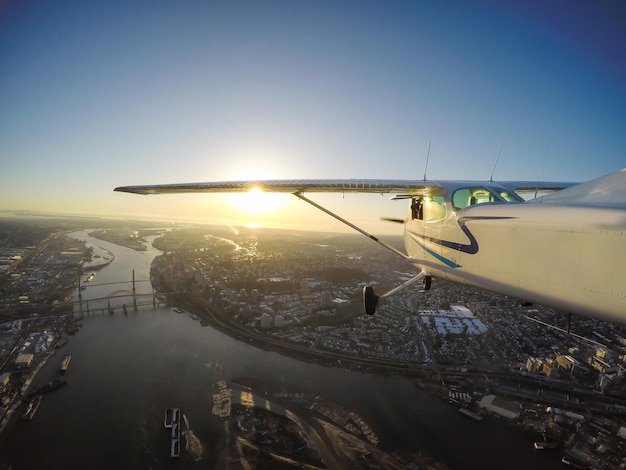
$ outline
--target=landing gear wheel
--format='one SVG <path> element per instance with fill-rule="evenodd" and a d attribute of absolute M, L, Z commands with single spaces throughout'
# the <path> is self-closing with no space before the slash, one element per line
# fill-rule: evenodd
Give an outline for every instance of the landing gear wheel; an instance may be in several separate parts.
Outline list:
<path fill-rule="evenodd" d="M 427 291 L 431 289 L 432 277 L 433 276 L 428 275 L 424 277 L 422 281 L 423 289 Z"/>
<path fill-rule="evenodd" d="M 375 294 L 372 286 L 368 285 L 363 288 L 363 300 L 364 310 L 367 315 L 374 315 L 378 302 L 379 296 Z"/>

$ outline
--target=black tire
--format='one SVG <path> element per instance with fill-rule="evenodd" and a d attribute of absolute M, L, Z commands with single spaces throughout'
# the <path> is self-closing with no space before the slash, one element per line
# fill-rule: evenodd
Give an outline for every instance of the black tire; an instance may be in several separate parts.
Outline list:
<path fill-rule="evenodd" d="M 378 296 L 374 292 L 373 286 L 368 285 L 363 288 L 363 301 L 365 315 L 366 314 L 371 316 L 375 313 L 378 301 Z"/>
<path fill-rule="evenodd" d="M 432 280 L 432 276 L 428 275 L 424 277 L 422 281 L 423 289 L 428 291 L 429 290 L 431 289 Z"/>

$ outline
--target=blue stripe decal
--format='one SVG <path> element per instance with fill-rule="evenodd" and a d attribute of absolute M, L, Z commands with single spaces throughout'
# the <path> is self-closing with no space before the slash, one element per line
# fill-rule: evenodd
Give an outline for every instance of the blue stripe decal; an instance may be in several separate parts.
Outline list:
<path fill-rule="evenodd" d="M 428 248 L 423 244 L 414 239 L 417 243 L 417 244 L 423 248 L 425 252 L 433 256 L 450 268 L 454 269 L 455 268 L 460 268 L 461 266 L 462 265 L 456 263 L 450 259 L 446 258 L 445 258 L 438 253 L 435 252 L 429 248 Z"/>

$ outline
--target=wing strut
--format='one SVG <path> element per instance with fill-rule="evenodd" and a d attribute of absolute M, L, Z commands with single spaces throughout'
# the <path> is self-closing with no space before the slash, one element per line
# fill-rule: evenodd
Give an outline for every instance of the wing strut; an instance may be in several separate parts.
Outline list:
<path fill-rule="evenodd" d="M 383 299 L 390 296 L 403 289 L 419 281 L 428 282 L 428 286 L 430 286 L 430 276 L 426 271 L 422 270 L 418 274 L 402 284 L 383 294 L 379 295 L 375 294 L 374 289 L 371 285 L 364 286 L 362 291 L 363 301 L 364 313 L 368 315 L 373 315 Z"/>
<path fill-rule="evenodd" d="M 422 270 L 418 274 L 402 284 L 385 293 L 380 295 L 379 298 L 380 299 L 388 297 L 405 288 L 419 281 L 423 281 L 428 275 L 426 271 Z"/>
<path fill-rule="evenodd" d="M 426 290 L 430 288 L 430 276 L 426 271 L 422 270 L 418 274 L 399 286 L 381 295 L 375 294 L 373 287 L 370 285 L 364 287 L 362 291 L 364 311 L 367 315 L 373 315 L 380 301 L 385 298 L 390 296 L 403 289 L 419 281 L 424 281 Z M 402 252 L 390 245 L 380 240 L 376 237 L 322 206 L 307 198 L 300 192 L 294 192 L 295 196 L 352 228 L 362 234 L 389 250 L 407 260 L 412 261 L 411 257 Z"/>
<path fill-rule="evenodd" d="M 384 242 L 343 218 L 311 200 L 306 197 L 300 192 L 292 193 L 297 197 L 336 219 L 345 224 L 369 238 L 384 247 L 407 260 L 412 261 L 411 257 L 390 245 Z"/>

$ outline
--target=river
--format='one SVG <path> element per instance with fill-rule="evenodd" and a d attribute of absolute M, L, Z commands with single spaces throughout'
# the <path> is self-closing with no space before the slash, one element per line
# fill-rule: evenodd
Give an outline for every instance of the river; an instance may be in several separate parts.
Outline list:
<path fill-rule="evenodd" d="M 418 389 L 410 378 L 362 373 L 303 362 L 238 341 L 208 326 L 204 328 L 187 313 L 177 314 L 169 307 L 144 306 L 135 311 L 130 300 L 126 300 L 129 307 L 126 316 L 119 307 L 114 315 L 93 312 L 103 306 L 94 301 L 89 303 L 90 315 L 84 315 L 83 327 L 60 352 L 72 354 L 73 359 L 67 373 L 68 385 L 45 396 L 33 421 L 17 421 L 10 433 L 0 444 L 1 461 L 11 463 L 14 469 L 80 468 L 115 469 L 215 468 L 218 442 L 224 425 L 219 419 L 211 415 L 213 383 L 220 379 L 247 377 L 282 386 L 290 391 L 319 393 L 345 405 L 362 415 L 381 439 L 380 448 L 422 450 L 454 469 L 497 468 L 533 468 L 537 470 L 559 467 L 559 455 L 533 451 L 530 440 L 511 427 L 491 419 L 477 423 L 459 414 L 455 407 Z M 152 247 L 146 252 L 139 252 L 89 237 L 84 231 L 72 235 L 115 254 L 114 262 L 99 271 L 82 294 L 84 311 L 89 300 L 131 291 L 131 284 L 108 284 L 132 279 L 133 268 L 138 281 L 149 279 L 150 262 L 159 252 Z M 163 410 L 173 406 L 183 407 L 192 429 L 205 448 L 202 460 L 181 459 L 175 462 L 169 455 L 169 434 L 163 430 Z M 45 382 L 56 375 L 62 354 L 55 354 L 37 377 L 38 382 Z M 150 282 L 137 282 L 137 294 L 152 292 Z"/>

